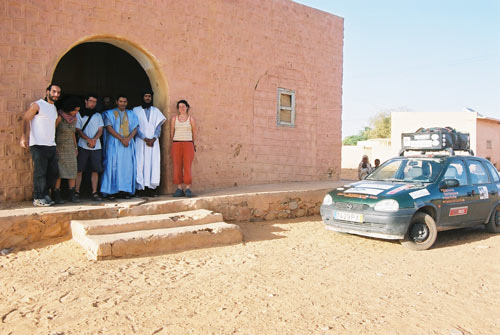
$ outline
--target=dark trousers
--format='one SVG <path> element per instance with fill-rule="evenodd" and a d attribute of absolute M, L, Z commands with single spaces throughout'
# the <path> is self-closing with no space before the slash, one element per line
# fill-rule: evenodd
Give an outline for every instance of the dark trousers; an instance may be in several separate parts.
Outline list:
<path fill-rule="evenodd" d="M 48 189 L 53 188 L 58 177 L 58 163 L 56 151 L 56 146 L 43 146 L 35 145 L 30 147 L 30 150 L 34 168 L 33 175 L 34 195 L 34 199 L 41 199 L 48 195 Z"/>

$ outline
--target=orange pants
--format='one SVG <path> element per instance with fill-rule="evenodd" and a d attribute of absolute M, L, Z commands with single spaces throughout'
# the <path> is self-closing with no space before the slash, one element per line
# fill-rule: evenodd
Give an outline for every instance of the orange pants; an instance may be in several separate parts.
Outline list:
<path fill-rule="evenodd" d="M 173 162 L 174 168 L 173 177 L 173 181 L 175 185 L 184 184 L 188 185 L 192 184 L 192 180 L 191 167 L 194 157 L 194 146 L 193 142 L 173 142 L 171 151 Z"/>

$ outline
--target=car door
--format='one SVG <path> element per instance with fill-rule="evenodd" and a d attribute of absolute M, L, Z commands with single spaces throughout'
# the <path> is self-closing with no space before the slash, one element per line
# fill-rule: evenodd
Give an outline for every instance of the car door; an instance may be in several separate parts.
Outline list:
<path fill-rule="evenodd" d="M 456 158 L 451 160 L 445 171 L 444 175 L 441 178 L 441 182 L 445 179 L 455 179 L 459 181 L 459 186 L 447 189 L 441 189 L 440 219 L 438 224 L 445 227 L 459 227 L 471 221 L 469 208 L 473 199 L 472 191 L 473 189 L 469 179 L 465 163 L 460 159 Z"/>
<path fill-rule="evenodd" d="M 472 188 L 472 198 L 469 207 L 470 214 L 469 217 L 471 223 L 485 222 L 489 214 L 494 202 L 497 197 L 498 190 L 496 185 L 490 182 L 490 177 L 486 167 L 482 163 L 479 159 L 467 159 L 466 163 L 470 177 Z"/>
<path fill-rule="evenodd" d="M 492 196 L 492 201 L 493 205 L 497 203 L 500 198 L 500 193 L 499 195 L 500 187 L 500 177 L 496 168 L 491 162 L 485 160 L 484 164 L 487 168 L 490 174 L 491 181 L 495 184 L 493 188 L 497 187 L 496 188 L 497 191 L 489 194 Z"/>

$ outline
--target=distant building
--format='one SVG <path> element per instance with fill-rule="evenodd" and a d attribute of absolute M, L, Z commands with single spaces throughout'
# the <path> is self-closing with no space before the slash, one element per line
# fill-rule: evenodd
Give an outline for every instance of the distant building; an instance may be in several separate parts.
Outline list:
<path fill-rule="evenodd" d="M 391 139 L 387 138 L 381 138 L 377 139 L 371 139 L 364 141 L 358 141 L 356 146 L 348 145 L 342 145 L 342 169 L 357 169 L 363 155 L 367 155 L 372 166 L 374 165 L 374 161 L 378 158 L 382 162 L 393 157 L 391 146 Z"/>
<path fill-rule="evenodd" d="M 370 162 L 373 164 L 376 158 L 380 159 L 382 163 L 386 160 L 398 155 L 401 148 L 401 133 L 413 132 L 420 128 L 441 127 L 452 127 L 461 132 L 465 132 L 470 134 L 470 143 L 475 155 L 489 159 L 497 168 L 500 168 L 500 120 L 493 118 L 483 116 L 472 109 L 467 108 L 460 112 L 391 112 L 391 139 L 371 139 L 364 141 L 359 141 L 356 146 L 342 145 L 342 168 L 343 178 L 352 179 L 356 178 L 355 171 L 348 171 L 353 169 L 357 169 L 359 163 L 363 155 L 368 155 Z"/>
<path fill-rule="evenodd" d="M 500 168 L 500 120 L 483 116 L 472 110 L 467 108 L 460 112 L 391 112 L 391 128 L 392 156 L 398 155 L 401 145 L 401 133 L 413 132 L 422 127 L 426 128 L 435 127 L 445 127 L 449 126 L 461 132 L 465 132 L 470 134 L 470 145 L 475 155 L 489 159 L 497 168 Z"/>

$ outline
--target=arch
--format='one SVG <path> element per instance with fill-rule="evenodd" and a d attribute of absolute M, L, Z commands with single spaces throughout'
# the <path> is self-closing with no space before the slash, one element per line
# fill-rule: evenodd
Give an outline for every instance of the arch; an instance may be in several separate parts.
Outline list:
<path fill-rule="evenodd" d="M 149 51 L 137 44 L 122 37 L 111 35 L 91 35 L 78 40 L 64 51 L 56 61 L 52 64 L 49 82 L 52 79 L 56 70 L 57 66 L 63 57 L 73 48 L 83 43 L 90 42 L 101 42 L 110 44 L 125 51 L 133 57 L 141 66 L 147 75 L 149 79 L 152 88 L 155 93 L 155 104 L 165 115 L 169 114 L 168 86 L 167 81 L 164 76 L 159 62 Z"/>
<path fill-rule="evenodd" d="M 58 58 L 54 58 L 46 70 L 51 72 L 46 72 L 47 82 L 51 81 L 61 60 L 75 47 L 82 44 L 92 42 L 97 42 L 106 43 L 116 47 L 126 52 L 136 60 L 145 72 L 148 78 L 155 95 L 154 98 L 154 103 L 163 113 L 168 119 L 169 111 L 168 83 L 164 75 L 159 61 L 152 53 L 140 45 L 120 36 L 104 34 L 99 35 L 93 35 L 84 37 L 76 41 L 62 52 Z M 166 125 L 163 131 L 161 138 L 162 151 L 161 156 L 161 178 L 160 191 L 165 194 L 169 191 L 170 184 L 168 180 L 169 171 L 168 167 L 170 150 L 169 144 L 169 135 L 167 131 L 168 125 Z"/>

